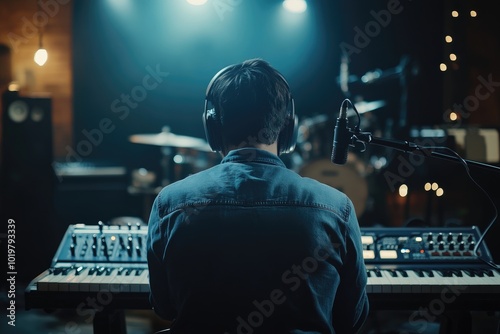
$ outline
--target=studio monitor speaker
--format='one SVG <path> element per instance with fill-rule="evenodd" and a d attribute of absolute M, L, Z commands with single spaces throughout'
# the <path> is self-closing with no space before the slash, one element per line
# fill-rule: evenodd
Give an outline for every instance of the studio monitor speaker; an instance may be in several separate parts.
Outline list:
<path fill-rule="evenodd" d="M 17 92 L 6 91 L 2 97 L 2 139 L 1 162 L 1 175 L 2 184 L 8 188 L 18 189 L 27 187 L 32 188 L 42 186 L 48 182 L 53 182 L 53 171 L 52 167 L 53 157 L 51 102 L 51 97 L 20 96 Z"/>
<path fill-rule="evenodd" d="M 2 137 L 0 171 L 0 216 L 2 224 L 6 226 L 8 221 L 14 221 L 16 233 L 16 268 L 20 268 L 18 272 L 17 280 L 27 282 L 48 267 L 57 243 L 53 238 L 57 235 L 54 223 L 54 194 L 56 182 L 52 166 L 53 158 L 51 110 L 51 101 L 50 97 L 21 96 L 15 92 L 8 91 L 2 95 Z"/>

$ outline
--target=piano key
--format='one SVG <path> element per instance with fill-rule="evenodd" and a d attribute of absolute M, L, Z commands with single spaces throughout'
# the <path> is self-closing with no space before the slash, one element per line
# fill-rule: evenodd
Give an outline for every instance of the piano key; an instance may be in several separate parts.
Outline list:
<path fill-rule="evenodd" d="M 148 270 L 144 270 L 142 276 L 141 274 L 140 282 L 141 280 L 140 291 L 143 292 L 148 293 L 150 292 L 149 283 L 149 272 Z"/>
<path fill-rule="evenodd" d="M 500 278 L 500 274 L 496 271 L 492 271 L 493 276 L 484 275 L 484 271 L 482 276 L 468 277 L 468 280 L 472 283 L 467 289 L 472 293 L 500 293 L 500 283 L 499 285 Z"/>
<path fill-rule="evenodd" d="M 110 278 L 111 283 L 109 284 L 110 291 L 117 292 L 130 292 L 130 287 L 127 285 L 123 285 L 123 280 L 125 269 L 124 267 L 119 267 L 114 271 Z"/>
<path fill-rule="evenodd" d="M 407 278 L 409 281 L 409 288 L 403 288 L 403 290 L 406 294 L 406 292 L 411 293 L 418 294 L 422 293 L 422 288 L 423 282 L 420 281 L 420 279 L 425 277 L 423 271 L 418 270 L 420 271 L 407 270 Z"/>
<path fill-rule="evenodd" d="M 73 267 L 62 267 L 59 272 L 61 272 L 59 274 L 53 277 L 49 283 L 49 291 L 69 291 L 69 287 L 68 282 L 73 276 L 73 275 L 68 274 L 72 268 Z"/>
<path fill-rule="evenodd" d="M 85 272 L 80 275 L 79 286 L 79 291 L 82 292 L 90 292 L 90 284 L 92 280 L 93 280 L 97 270 L 95 266 L 93 266 L 85 270 Z"/>
<path fill-rule="evenodd" d="M 140 268 L 142 269 L 136 270 L 134 278 L 131 287 L 131 291 L 134 292 L 149 292 L 149 271 L 146 269 Z"/>
<path fill-rule="evenodd" d="M 383 270 L 382 273 L 383 277 L 390 283 L 382 287 L 382 292 L 385 293 L 401 293 L 402 291 L 402 282 L 398 279 L 397 272 L 394 270 Z"/>
<path fill-rule="evenodd" d="M 100 289 L 107 290 L 118 293 L 119 292 L 139 292 L 141 287 L 135 287 L 138 281 L 138 276 L 135 275 L 136 270 L 133 268 L 124 268 L 121 270 L 117 269 L 104 281 L 101 284 Z M 138 289 L 138 291 L 134 290 Z"/>
<path fill-rule="evenodd" d="M 385 278 L 382 271 L 377 269 L 374 269 L 370 271 L 372 272 L 371 277 L 368 277 L 367 293 L 382 293 L 388 291 L 389 288 L 390 290 L 390 284 L 386 277 Z"/>
<path fill-rule="evenodd" d="M 408 274 L 406 270 L 399 270 L 399 274 L 400 273 L 402 277 L 408 277 Z"/>
<path fill-rule="evenodd" d="M 82 266 L 76 269 L 74 278 L 69 282 L 68 283 L 69 287 L 69 291 L 74 292 L 80 292 L 81 290 L 82 284 L 81 282 L 84 277 L 88 274 L 89 270 L 90 269 Z"/>
<path fill-rule="evenodd" d="M 135 281 L 137 276 L 135 274 L 136 270 L 131 268 L 128 270 L 127 271 L 124 281 L 130 290 L 130 292 L 140 292 L 140 288 L 134 284 Z"/>
<path fill-rule="evenodd" d="M 117 276 L 118 270 L 118 268 L 107 268 L 105 272 L 107 272 L 106 273 L 103 278 L 99 284 L 99 290 L 102 291 L 109 291 L 113 293 L 118 293 L 124 291 L 120 289 L 120 287 L 121 277 Z"/>
<path fill-rule="evenodd" d="M 92 276 L 92 278 L 89 283 L 89 290 L 92 292 L 97 292 L 101 291 L 101 286 L 102 282 L 106 280 L 106 276 L 101 274 L 98 274 L 103 272 L 103 269 L 99 268 L 95 274 L 95 275 Z"/>
<path fill-rule="evenodd" d="M 50 283 L 51 283 L 58 279 L 55 274 L 55 270 L 49 270 L 49 272 L 45 276 L 38 280 L 36 284 L 39 291 L 50 291 L 52 290 L 48 287 L 51 287 Z M 61 272 L 59 271 L 58 271 L 59 273 Z"/>
<path fill-rule="evenodd" d="M 76 271 L 74 270 L 70 270 L 72 271 L 68 271 L 67 274 L 60 276 L 61 280 L 57 282 L 57 290 L 62 292 L 66 292 L 69 291 L 69 284 L 76 276 Z"/>
<path fill-rule="evenodd" d="M 391 275 L 390 280 L 393 285 L 392 293 L 412 293 L 412 287 L 414 284 L 410 276 L 410 273 L 406 270 L 397 270 L 397 272 L 398 276 L 392 276 Z"/>

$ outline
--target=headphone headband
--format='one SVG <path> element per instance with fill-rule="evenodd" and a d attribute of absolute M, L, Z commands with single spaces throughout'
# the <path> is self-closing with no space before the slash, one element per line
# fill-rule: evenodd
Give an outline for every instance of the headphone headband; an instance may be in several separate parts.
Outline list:
<path fill-rule="evenodd" d="M 230 65 L 226 67 L 217 72 L 212 78 L 207 87 L 205 96 L 208 100 L 209 94 L 211 94 L 211 90 L 214 83 L 220 76 L 226 72 L 227 72 L 235 65 Z"/>
<path fill-rule="evenodd" d="M 216 80 L 226 73 L 238 66 L 233 64 L 225 67 L 215 74 L 210 81 L 207 87 L 205 97 L 205 105 L 203 115 L 203 122 L 207 141 L 213 151 L 223 151 L 222 126 L 220 116 L 215 109 L 212 99 L 212 88 Z M 298 119 L 295 113 L 295 107 L 294 100 L 291 94 L 289 85 L 283 75 L 277 71 L 275 71 L 285 85 L 289 93 L 289 100 L 287 103 L 287 114 L 285 124 L 278 137 L 278 154 L 288 153 L 294 150 L 296 142 L 298 129 Z M 209 106 L 211 103 L 211 109 Z"/>

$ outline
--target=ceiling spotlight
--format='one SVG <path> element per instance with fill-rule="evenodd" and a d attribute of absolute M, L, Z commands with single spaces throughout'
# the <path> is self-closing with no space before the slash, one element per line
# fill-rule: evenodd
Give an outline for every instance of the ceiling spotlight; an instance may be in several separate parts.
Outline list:
<path fill-rule="evenodd" d="M 206 0 L 187 0 L 188 3 L 192 5 L 198 6 L 203 5 L 208 1 Z"/>
<path fill-rule="evenodd" d="M 289 11 L 292 12 L 297 13 L 301 13 L 307 10 L 307 2 L 304 0 L 286 0 L 284 1 L 283 2 L 283 7 Z"/>

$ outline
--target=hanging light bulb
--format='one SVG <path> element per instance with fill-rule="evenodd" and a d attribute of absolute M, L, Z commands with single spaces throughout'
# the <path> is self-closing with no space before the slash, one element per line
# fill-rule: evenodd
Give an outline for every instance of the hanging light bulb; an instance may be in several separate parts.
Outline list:
<path fill-rule="evenodd" d="M 34 58 L 35 63 L 42 67 L 46 62 L 48 58 L 48 54 L 46 49 L 43 48 L 42 40 L 43 34 L 42 29 L 40 29 L 39 38 L 39 48 L 36 52 L 35 51 Z"/>
<path fill-rule="evenodd" d="M 39 66 L 43 66 L 46 62 L 48 58 L 48 54 L 46 49 L 40 48 L 35 52 L 34 58 L 35 64 L 36 62 Z"/>

